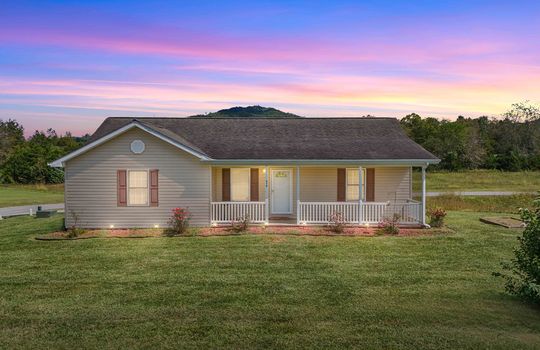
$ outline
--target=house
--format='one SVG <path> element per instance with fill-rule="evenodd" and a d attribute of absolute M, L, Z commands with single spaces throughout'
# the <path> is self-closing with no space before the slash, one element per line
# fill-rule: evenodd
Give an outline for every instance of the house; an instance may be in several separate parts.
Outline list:
<path fill-rule="evenodd" d="M 437 158 L 407 137 L 395 118 L 200 118 L 108 118 L 102 123 L 85 146 L 49 164 L 65 168 L 65 192 L 66 226 L 76 225 L 87 228 L 163 227 L 167 222 L 173 207 L 187 207 L 192 215 L 191 225 L 200 226 L 225 224 L 247 215 L 253 223 L 270 224 L 325 224 L 333 213 L 340 213 L 347 223 L 355 225 L 374 225 L 384 218 L 398 214 L 401 225 L 425 225 L 425 167 L 440 162 Z M 422 170 L 422 198 L 420 202 L 412 199 L 412 173 L 414 166 Z"/>

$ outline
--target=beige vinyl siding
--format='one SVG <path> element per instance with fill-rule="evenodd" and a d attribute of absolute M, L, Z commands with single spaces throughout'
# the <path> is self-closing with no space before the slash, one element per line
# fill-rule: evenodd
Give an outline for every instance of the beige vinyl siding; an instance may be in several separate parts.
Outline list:
<path fill-rule="evenodd" d="M 301 176 L 300 179 L 300 187 L 301 191 L 300 196 L 302 201 L 311 202 L 332 202 L 337 201 L 337 168 L 325 167 L 304 167 L 300 169 Z M 392 201 L 396 198 L 398 202 L 403 202 L 411 198 L 411 167 L 375 167 L 375 196 L 374 201 L 379 202 Z M 357 168 L 356 164 L 349 166 L 343 166 L 343 168 Z M 365 168 L 374 168 L 366 166 Z"/>
<path fill-rule="evenodd" d="M 375 201 L 380 202 L 391 201 L 404 202 L 408 199 L 411 199 L 411 167 L 381 167 L 379 168 L 375 168 Z"/>
<path fill-rule="evenodd" d="M 78 217 L 77 226 L 92 228 L 108 228 L 111 224 L 118 228 L 135 227 L 152 227 L 157 224 L 163 227 L 167 224 L 172 207 L 187 207 L 192 214 L 192 226 L 209 225 L 210 205 L 211 167 L 202 163 L 197 158 L 139 129 L 133 129 L 67 162 L 65 178 L 66 226 L 74 225 L 74 212 Z M 159 207 L 117 207 L 117 169 L 137 170 L 159 169 Z M 141 140 L 147 145 L 143 154 L 133 154 L 130 150 L 130 143 L 137 138 Z"/>
<path fill-rule="evenodd" d="M 300 197 L 302 201 L 309 202 L 333 202 L 337 201 L 337 168 L 329 167 L 300 167 Z"/>
<path fill-rule="evenodd" d="M 301 200 L 307 202 L 333 202 L 337 201 L 337 168 L 331 167 L 300 167 L 300 192 Z M 395 197 L 399 203 L 411 198 L 411 167 L 375 167 L 375 201 L 380 202 L 393 201 Z M 214 179 L 213 181 L 214 197 L 214 201 L 221 201 L 221 168 L 213 168 Z M 259 167 L 259 196 L 260 201 L 264 201 L 265 191 L 264 184 L 265 180 L 264 167 Z M 269 172 L 273 169 L 293 169 L 293 202 L 294 210 L 296 210 L 296 167 L 269 167 Z M 344 168 L 357 168 L 357 165 L 343 166 L 343 167 Z M 268 189 L 271 191 L 271 182 Z"/>

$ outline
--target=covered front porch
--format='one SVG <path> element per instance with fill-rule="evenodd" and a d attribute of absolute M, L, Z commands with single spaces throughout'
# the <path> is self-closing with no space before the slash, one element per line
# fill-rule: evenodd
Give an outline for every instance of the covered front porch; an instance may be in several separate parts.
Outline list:
<path fill-rule="evenodd" d="M 346 164 L 335 166 L 311 164 L 307 165 L 294 164 L 262 165 L 232 165 L 228 166 L 212 166 L 211 225 L 227 225 L 247 217 L 251 223 L 267 225 L 327 225 L 337 213 L 347 225 L 374 226 L 386 219 L 395 219 L 401 226 L 425 226 L 425 169 L 427 165 L 422 166 L 422 196 L 420 202 L 412 199 L 412 170 L 414 165 L 399 164 L 393 165 L 366 165 Z"/>

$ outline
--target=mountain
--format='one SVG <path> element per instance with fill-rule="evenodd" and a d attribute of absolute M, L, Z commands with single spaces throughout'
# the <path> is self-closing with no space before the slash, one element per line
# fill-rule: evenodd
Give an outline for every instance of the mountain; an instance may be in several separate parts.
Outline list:
<path fill-rule="evenodd" d="M 256 105 L 258 106 L 238 107 L 234 107 L 227 109 L 223 109 L 216 112 L 208 113 L 209 114 L 191 116 L 190 118 L 206 117 L 215 118 L 228 118 L 232 117 L 241 118 L 301 118 L 303 117 L 294 114 L 281 111 L 274 108 L 268 107 L 263 107 Z"/>

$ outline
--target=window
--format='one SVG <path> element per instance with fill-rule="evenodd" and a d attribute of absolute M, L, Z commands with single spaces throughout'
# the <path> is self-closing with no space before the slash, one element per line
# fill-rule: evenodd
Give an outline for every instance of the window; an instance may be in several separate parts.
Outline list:
<path fill-rule="evenodd" d="M 250 168 L 231 168 L 231 201 L 250 201 Z"/>
<path fill-rule="evenodd" d="M 347 177 L 346 186 L 346 201 L 359 201 L 359 173 L 358 169 L 347 169 L 346 179 Z M 366 170 L 364 167 L 362 170 L 362 199 L 365 200 L 365 196 L 366 190 L 365 188 Z"/>
<path fill-rule="evenodd" d="M 143 206 L 148 205 L 148 171 L 142 171 L 139 170 L 135 171 L 128 171 L 128 205 L 137 206 Z"/>

